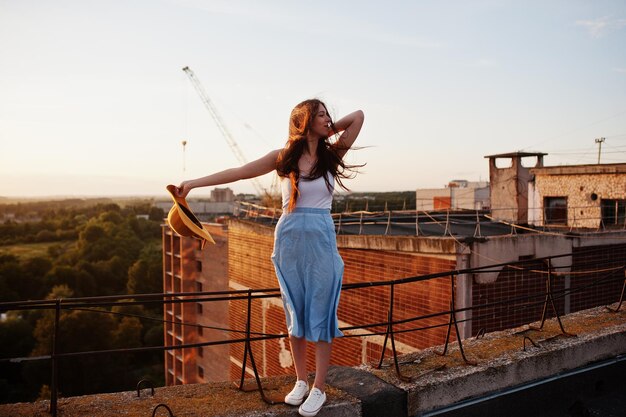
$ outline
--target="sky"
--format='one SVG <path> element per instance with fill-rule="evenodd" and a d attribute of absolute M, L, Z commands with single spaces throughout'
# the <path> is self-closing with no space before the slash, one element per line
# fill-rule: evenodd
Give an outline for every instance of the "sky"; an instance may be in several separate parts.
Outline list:
<path fill-rule="evenodd" d="M 545 152 L 544 165 L 598 163 L 598 138 L 602 138 L 601 163 L 626 162 L 626 4 L 623 0 L 477 1 L 371 1 L 107 0 L 0 0 L 0 196 L 166 196 L 165 185 L 241 165 L 182 69 L 189 65 L 202 85 L 230 133 L 249 161 L 285 145 L 290 111 L 301 100 L 316 97 L 326 102 L 334 119 L 361 108 L 366 120 L 357 144 L 362 148 L 348 152 L 347 163 L 366 164 L 356 178 L 345 183 L 353 191 L 398 191 L 444 187 L 451 179 L 488 180 L 487 155 L 518 151 Z M 227 185 L 237 193 L 255 193 L 250 180 Z M 272 187 L 272 174 L 259 178 L 263 188 Z M 196 197 L 208 196 L 211 187 L 192 191 Z"/>

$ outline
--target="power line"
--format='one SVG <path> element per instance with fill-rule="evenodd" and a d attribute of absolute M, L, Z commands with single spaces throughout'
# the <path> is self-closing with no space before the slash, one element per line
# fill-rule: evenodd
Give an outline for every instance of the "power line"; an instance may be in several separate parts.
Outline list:
<path fill-rule="evenodd" d="M 553 136 L 535 144 L 521 149 L 522 150 L 527 150 L 531 148 L 534 148 L 547 142 L 551 141 L 555 139 L 572 133 L 595 125 L 606 121 L 622 115 L 626 114 L 626 111 L 621 111 L 605 118 L 597 120 L 586 125 L 583 125 L 573 129 L 564 132 Z"/>

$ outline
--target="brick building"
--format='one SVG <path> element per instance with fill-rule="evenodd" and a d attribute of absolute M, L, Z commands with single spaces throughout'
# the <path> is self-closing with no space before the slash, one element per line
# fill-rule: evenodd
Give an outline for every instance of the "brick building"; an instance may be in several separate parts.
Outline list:
<path fill-rule="evenodd" d="M 529 182 L 529 223 L 538 226 L 566 226 L 570 228 L 586 228 L 597 229 L 603 227 L 620 227 L 624 229 L 626 217 L 626 164 L 597 164 L 589 165 L 539 167 L 529 170 L 535 179 Z"/>
<path fill-rule="evenodd" d="M 511 167 L 493 168 L 504 171 L 489 174 L 498 184 L 495 201 L 506 221 L 493 221 L 477 211 L 453 213 L 443 217 L 426 213 L 404 213 L 405 217 L 380 216 L 369 219 L 341 214 L 335 219 L 338 247 L 345 264 L 344 284 L 388 281 L 402 278 L 528 260 L 527 267 L 505 266 L 490 268 L 487 272 L 459 274 L 395 286 L 394 321 L 431 314 L 429 318 L 397 324 L 395 331 L 423 329 L 396 334 L 396 348 L 400 354 L 443 343 L 446 336 L 448 316 L 432 314 L 449 310 L 454 285 L 456 309 L 469 308 L 458 314 L 460 336 L 465 339 L 483 330 L 489 332 L 512 327 L 538 320 L 541 316 L 541 302 L 504 305 L 495 303 L 531 294 L 541 294 L 545 287 L 548 266 L 537 258 L 556 255 L 569 254 L 554 261 L 550 267 L 559 269 L 552 285 L 556 291 L 568 291 L 554 301 L 559 312 L 568 313 L 616 301 L 623 282 L 613 280 L 599 289 L 591 284 L 606 277 L 607 271 L 618 270 L 626 258 L 626 231 L 616 230 L 557 233 L 517 227 L 511 223 L 526 223 L 529 208 L 514 205 L 528 204 L 529 195 L 518 195 L 529 188 L 520 185 L 516 169 L 526 170 L 524 178 L 531 180 L 530 170 L 520 163 L 521 154 L 504 154 L 514 159 Z M 263 217 L 256 211 L 253 217 L 231 219 L 227 229 L 211 229 L 218 243 L 201 251 L 194 240 L 173 235 L 167 226 L 163 227 L 164 245 L 165 289 L 170 292 L 274 289 L 278 286 L 271 260 L 275 216 Z M 391 288 L 387 285 L 343 290 L 338 315 L 345 337 L 334 341 L 332 364 L 353 365 L 378 360 L 382 349 Z M 169 320 L 205 325 L 212 329 L 168 324 L 165 332 L 168 345 L 240 338 L 246 326 L 247 299 L 172 305 L 165 312 Z M 240 378 L 244 344 L 236 344 L 166 352 L 167 384 L 175 384 Z M 288 339 L 276 338 L 251 343 L 260 376 L 294 374 Z M 284 334 L 285 320 L 281 299 L 276 296 L 252 301 L 252 333 Z M 310 370 L 314 369 L 314 356 L 312 348 L 308 358 Z M 541 169 L 541 154 L 532 154 L 539 159 L 535 169 Z M 249 363 L 245 373 L 252 375 Z"/>
<path fill-rule="evenodd" d="M 345 263 L 344 283 L 384 281 L 420 275 L 568 253 L 575 254 L 553 263 L 561 272 L 554 283 L 555 290 L 583 288 L 603 276 L 601 272 L 591 275 L 577 276 L 595 262 L 602 262 L 607 268 L 618 267 L 626 256 L 625 233 L 621 231 L 597 233 L 574 237 L 565 235 L 525 234 L 512 235 L 499 229 L 486 238 L 466 239 L 456 237 L 360 235 L 337 235 L 338 246 Z M 172 236 L 173 241 L 190 242 L 191 249 L 178 260 L 174 257 L 174 265 L 182 265 L 181 279 L 173 281 L 185 291 L 210 291 L 276 288 L 277 283 L 270 257 L 273 245 L 273 226 L 249 220 L 235 219 L 230 222 L 222 246 L 208 246 L 201 252 L 194 240 Z M 531 293 L 541 293 L 545 287 L 546 264 L 538 262 L 529 268 L 501 267 L 482 273 L 457 275 L 454 279 L 456 308 L 462 308 L 491 303 Z M 180 378 L 168 378 L 168 383 L 187 383 L 240 378 L 244 345 L 240 343 L 186 350 L 186 354 L 166 353 L 168 373 Z M 394 301 L 394 319 L 399 320 L 448 310 L 451 296 L 450 277 L 396 286 Z M 340 326 L 344 327 L 386 322 L 389 302 L 389 286 L 343 290 L 339 307 Z M 173 305 L 175 310 L 166 312 L 167 318 L 239 331 L 245 330 L 247 300 Z M 536 303 L 530 307 L 509 311 L 509 306 L 494 306 L 458 313 L 459 329 L 463 338 L 473 336 L 481 329 L 493 331 L 517 326 L 540 319 L 542 306 Z M 384 332 L 384 326 L 344 331 L 346 337 L 335 340 L 332 362 L 343 366 L 378 360 L 385 336 L 371 334 Z M 439 326 L 426 330 L 396 334 L 396 348 L 400 354 L 445 342 L 447 315 L 397 325 L 395 330 Z M 264 376 L 294 373 L 287 338 L 253 342 L 252 346 L 259 372 Z M 281 334 L 285 332 L 285 320 L 280 297 L 254 299 L 252 306 L 252 333 Z M 573 292 L 556 300 L 559 313 L 567 313 L 614 301 L 621 288 L 621 283 L 597 291 Z M 239 338 L 242 334 L 175 325 L 167 330 L 168 343 L 188 343 Z M 312 351 L 308 359 L 310 368 L 314 369 L 314 356 Z M 595 256 L 587 252 L 588 248 L 602 249 Z M 184 370 L 182 375 L 171 367 L 172 362 Z M 223 263 L 227 252 L 227 273 Z"/>
<path fill-rule="evenodd" d="M 205 224 L 215 241 L 216 245 L 208 245 L 202 251 L 199 240 L 179 236 L 166 226 L 162 228 L 164 280 L 164 293 L 194 293 L 214 291 L 223 291 L 228 289 L 228 278 L 227 271 L 228 259 L 227 230 L 223 225 Z M 208 328 L 222 326 L 228 322 L 228 313 L 227 302 L 214 302 L 212 303 L 173 303 L 164 305 L 164 345 L 170 346 L 193 343 L 200 341 L 219 340 L 225 338 L 225 332 Z M 229 371 L 228 362 L 213 361 L 214 357 L 223 357 L 228 355 L 228 348 L 225 344 L 191 349 L 165 351 L 165 377 L 167 385 L 222 380 L 228 379 Z"/>

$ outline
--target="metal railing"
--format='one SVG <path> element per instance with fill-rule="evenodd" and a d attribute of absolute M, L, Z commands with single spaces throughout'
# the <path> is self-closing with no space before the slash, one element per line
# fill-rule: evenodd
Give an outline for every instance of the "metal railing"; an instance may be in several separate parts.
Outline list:
<path fill-rule="evenodd" d="M 229 344 L 244 344 L 241 377 L 238 384 L 239 389 L 247 390 L 244 386 L 246 367 L 249 358 L 258 391 L 265 402 L 275 404 L 280 402 L 266 396 L 253 354 L 252 343 L 260 341 L 289 337 L 286 333 L 275 334 L 252 331 L 252 300 L 280 297 L 280 290 L 275 288 L 212 292 L 144 294 L 6 302 L 0 303 L 0 311 L 54 310 L 54 323 L 51 354 L 34 357 L 1 358 L 0 362 L 51 361 L 51 392 L 50 413 L 57 417 L 59 390 L 59 360 L 69 358 L 126 353 L 175 350 Z M 554 267 L 554 261 L 561 258 L 587 256 L 602 253 L 598 248 L 549 257 L 463 269 L 454 270 L 393 280 L 343 284 L 342 291 L 355 291 L 380 287 L 389 287 L 389 296 L 386 304 L 387 316 L 385 321 L 374 323 L 361 323 L 340 328 L 345 332 L 359 330 L 359 334 L 345 334 L 344 338 L 384 336 L 378 368 L 382 367 L 389 342 L 394 366 L 397 377 L 405 381 L 411 379 L 402 374 L 396 346 L 396 335 L 442 327 L 447 329 L 442 355 L 446 355 L 451 341 L 456 338 L 463 360 L 468 364 L 474 364 L 465 354 L 462 338 L 452 335 L 452 329 L 459 335 L 459 323 L 481 319 L 477 315 L 464 319 L 456 318 L 460 313 L 478 311 L 483 308 L 502 306 L 508 312 L 542 306 L 539 329 L 544 326 L 549 308 L 557 320 L 563 335 L 569 335 L 562 322 L 555 300 L 578 292 L 588 291 L 592 287 L 611 285 L 623 281 L 621 294 L 615 294 L 615 302 L 619 303 L 616 309 L 606 308 L 612 312 L 620 311 L 626 287 L 626 264 L 599 264 L 593 260 L 585 266 L 595 268 L 583 271 L 569 271 L 573 265 Z M 245 329 L 235 329 L 204 326 L 193 323 L 174 322 L 184 326 L 205 327 L 229 332 L 234 336 L 220 340 L 183 344 L 172 346 L 155 346 L 75 352 L 59 352 L 59 324 L 62 311 L 85 310 L 106 314 L 137 315 L 100 310 L 104 307 L 155 304 L 198 303 L 243 300 L 247 303 Z M 458 307 L 455 302 L 456 278 L 462 275 L 501 272 L 503 268 L 542 273 L 545 280 L 545 290 L 539 293 L 516 295 L 510 298 L 467 307 Z M 441 278 L 449 278 L 449 309 L 396 319 L 396 289 L 408 284 L 422 282 Z M 554 281 L 566 277 L 578 277 L 583 275 L 596 276 L 591 282 L 574 288 L 554 289 Z M 444 323 L 398 330 L 398 326 L 405 325 L 437 317 L 448 319 Z M 476 336 L 481 337 L 487 329 L 479 329 Z M 525 350 L 527 338 L 532 344 L 536 344 L 525 336 L 523 346 Z M 546 267 L 537 271 L 537 263 Z M 138 393 L 140 385 L 148 382 L 140 381 L 137 387 Z M 170 409 L 163 403 L 156 406 Z M 168 323 L 168 320 L 152 319 Z M 376 327 L 385 329 L 377 332 Z"/>
<path fill-rule="evenodd" d="M 568 216 L 563 223 L 555 222 L 531 226 L 509 221 L 499 220 L 497 214 L 517 211 L 518 208 L 467 209 L 359 211 L 332 213 L 337 234 L 361 235 L 365 234 L 386 235 L 433 236 L 457 236 L 479 238 L 489 235 L 512 235 L 523 233 L 571 235 L 577 233 L 586 234 L 603 231 L 619 231 L 626 230 L 626 218 L 611 222 L 609 218 L 602 217 L 599 206 L 569 206 L 567 210 Z M 280 217 L 282 210 L 245 202 L 238 202 L 236 213 L 237 218 L 245 219 L 268 225 L 275 225 Z M 546 208 L 527 208 L 529 213 L 544 213 Z M 589 212 L 596 211 L 597 215 L 582 216 L 576 212 Z M 539 221 L 539 217 L 535 214 L 535 221 Z"/>

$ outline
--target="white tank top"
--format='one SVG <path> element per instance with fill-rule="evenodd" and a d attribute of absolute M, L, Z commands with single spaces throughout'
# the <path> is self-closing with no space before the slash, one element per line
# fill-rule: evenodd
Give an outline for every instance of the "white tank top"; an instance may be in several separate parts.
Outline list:
<path fill-rule="evenodd" d="M 329 180 L 331 187 L 331 191 L 327 187 L 326 182 L 323 176 L 313 180 L 308 180 L 300 178 L 298 185 L 300 193 L 296 202 L 296 207 L 305 208 L 316 208 L 331 209 L 333 193 L 335 183 L 334 178 L 329 172 L 328 175 Z M 288 207 L 291 194 L 291 180 L 287 177 L 281 177 L 282 202 L 283 210 Z"/>

